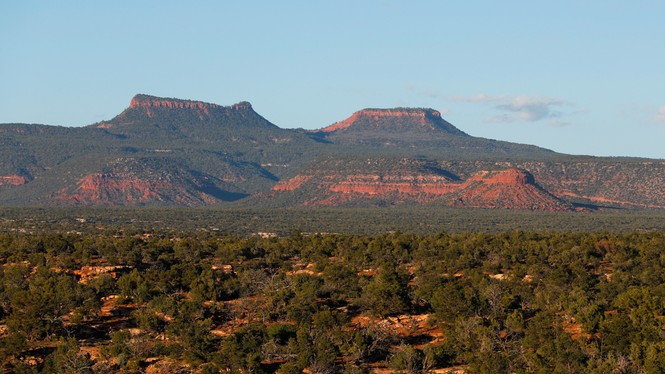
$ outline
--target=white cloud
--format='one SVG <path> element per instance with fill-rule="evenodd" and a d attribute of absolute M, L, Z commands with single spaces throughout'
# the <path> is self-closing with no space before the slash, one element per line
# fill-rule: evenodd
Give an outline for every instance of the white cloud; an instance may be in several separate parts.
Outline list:
<path fill-rule="evenodd" d="M 453 100 L 471 103 L 492 104 L 499 113 L 485 118 L 485 122 L 504 123 L 510 123 L 520 121 L 533 122 L 547 120 L 547 124 L 557 127 L 568 126 L 570 122 L 560 119 L 567 114 L 560 108 L 572 105 L 563 99 L 540 96 L 507 96 L 505 95 L 495 96 L 482 93 L 478 95 L 470 97 L 452 97 Z"/>
<path fill-rule="evenodd" d="M 502 111 L 514 112 L 517 119 L 531 122 L 551 118 L 561 118 L 562 112 L 555 109 L 566 104 L 563 100 L 553 98 L 541 97 L 533 97 L 519 96 L 512 99 L 509 103 L 497 105 L 496 108 Z"/>
<path fill-rule="evenodd" d="M 665 123 L 665 105 L 664 105 L 660 107 L 658 112 L 655 117 L 656 121 Z"/>

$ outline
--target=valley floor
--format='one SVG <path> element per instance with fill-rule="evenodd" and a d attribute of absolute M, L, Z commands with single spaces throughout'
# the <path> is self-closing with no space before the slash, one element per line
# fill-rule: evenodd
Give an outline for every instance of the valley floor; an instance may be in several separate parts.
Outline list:
<path fill-rule="evenodd" d="M 397 231 L 425 234 L 436 232 L 501 232 L 517 230 L 531 231 L 582 232 L 645 232 L 665 230 L 665 210 L 652 210 L 608 209 L 600 211 L 572 212 L 546 212 L 498 209 L 468 209 L 444 207 L 399 206 L 375 208 L 295 208 L 291 209 L 189 208 L 146 207 L 136 208 L 91 208 L 71 207 L 49 208 L 0 208 L 0 232 L 86 232 L 90 233 L 129 230 L 153 231 L 210 232 L 241 235 L 264 233 L 288 235 L 295 230 L 310 233 L 370 234 Z"/>

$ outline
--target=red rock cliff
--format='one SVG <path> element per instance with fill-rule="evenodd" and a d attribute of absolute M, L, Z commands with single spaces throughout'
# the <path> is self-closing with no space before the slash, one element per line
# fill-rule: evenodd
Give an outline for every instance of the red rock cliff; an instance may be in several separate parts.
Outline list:
<path fill-rule="evenodd" d="M 221 106 L 214 104 L 197 101 L 181 100 L 179 99 L 163 98 L 145 95 L 135 95 L 130 102 L 130 108 L 172 108 L 208 110 L 212 108 L 220 108 Z"/>
<path fill-rule="evenodd" d="M 76 188 L 72 192 L 65 189 L 59 191 L 57 198 L 64 202 L 86 205 L 108 205 L 112 206 L 125 205 L 134 205 L 142 203 L 151 203 L 163 201 L 172 201 L 181 205 L 192 206 L 215 202 L 215 198 L 202 191 L 189 188 L 180 181 L 167 178 L 142 178 L 138 176 L 129 174 L 101 173 L 96 173 L 84 177 L 78 181 Z"/>
<path fill-rule="evenodd" d="M 0 176 L 0 186 L 10 185 L 11 186 L 18 186 L 27 183 L 27 179 L 25 177 L 17 175 L 11 175 L 7 176 Z"/>
<path fill-rule="evenodd" d="M 229 106 L 223 106 L 216 104 L 196 101 L 157 97 L 143 94 L 138 94 L 131 99 L 129 107 L 110 121 L 104 121 L 97 124 L 97 128 L 113 128 L 117 126 L 117 123 L 129 123 L 133 121 L 132 117 L 138 113 L 151 118 L 167 111 L 175 110 L 186 111 L 196 116 L 202 121 L 212 117 L 227 114 L 231 112 L 248 112 L 253 111 L 250 102 L 242 102 Z"/>
<path fill-rule="evenodd" d="M 453 205 L 470 207 L 489 208 L 501 208 L 546 211 L 557 211 L 572 210 L 572 206 L 562 201 L 536 184 L 533 176 L 525 170 L 512 168 L 498 171 L 482 171 L 472 176 L 464 182 L 454 195 Z"/>
<path fill-rule="evenodd" d="M 422 171 L 418 172 L 406 169 L 374 174 L 340 174 L 323 171 L 316 175 L 299 175 L 280 183 L 273 188 L 274 191 L 292 191 L 300 188 L 311 180 L 314 180 L 320 193 L 319 197 L 304 203 L 308 205 L 333 205 L 346 201 L 361 200 L 369 198 L 400 202 L 410 201 L 425 204 L 437 202 L 447 205 L 481 208 L 498 208 L 553 211 L 571 210 L 572 206 L 562 201 L 537 185 L 532 175 L 525 170 L 513 168 L 504 170 L 482 171 L 463 181 L 453 180 L 439 174 L 433 174 Z"/>
<path fill-rule="evenodd" d="M 442 120 L 440 112 L 430 109 L 424 109 L 398 108 L 396 109 L 366 109 L 356 112 L 349 118 L 322 129 L 319 131 L 330 132 L 348 128 L 360 120 L 369 120 L 378 124 L 380 124 L 383 120 L 394 119 L 407 119 L 414 120 L 421 125 L 433 127 L 429 120 Z"/>
<path fill-rule="evenodd" d="M 246 110 L 252 108 L 250 102 L 241 102 L 228 107 L 226 107 L 216 104 L 197 101 L 186 100 L 171 98 L 164 98 L 140 94 L 138 94 L 131 99 L 129 108 L 158 108 L 181 109 L 190 109 L 207 111 L 213 109 L 219 109 L 224 108 L 236 110 Z"/>

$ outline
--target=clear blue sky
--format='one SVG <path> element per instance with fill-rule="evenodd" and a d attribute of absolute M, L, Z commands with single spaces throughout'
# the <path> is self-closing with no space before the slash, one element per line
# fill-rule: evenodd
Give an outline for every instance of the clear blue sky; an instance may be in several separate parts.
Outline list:
<path fill-rule="evenodd" d="M 125 108 L 135 93 L 207 101 L 225 105 L 250 100 L 256 111 L 280 127 L 320 128 L 340 120 L 365 107 L 425 106 L 440 110 L 447 120 L 471 135 L 538 145 L 565 153 L 665 158 L 665 0 L 456 1 L 448 0 L 418 1 L 158 1 L 3 1 L 0 6 L 0 122 L 26 122 L 78 127 L 111 118 Z"/>

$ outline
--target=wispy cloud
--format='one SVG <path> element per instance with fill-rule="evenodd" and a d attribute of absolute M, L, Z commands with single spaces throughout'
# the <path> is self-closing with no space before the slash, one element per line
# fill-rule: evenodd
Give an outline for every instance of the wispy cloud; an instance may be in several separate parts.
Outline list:
<path fill-rule="evenodd" d="M 665 123 L 665 105 L 664 105 L 660 107 L 655 117 L 656 121 Z"/>
<path fill-rule="evenodd" d="M 515 117 L 520 120 L 533 122 L 545 119 L 561 117 L 563 113 L 555 108 L 557 108 L 567 104 L 562 100 L 553 98 L 541 97 L 533 97 L 519 96 L 512 99 L 509 103 L 497 105 L 496 109 L 515 113 Z"/>
<path fill-rule="evenodd" d="M 534 122 L 546 120 L 549 125 L 557 127 L 567 126 L 571 123 L 561 118 L 567 114 L 561 109 L 572 104 L 562 99 L 550 97 L 538 96 L 512 96 L 502 95 L 496 96 L 482 93 L 478 95 L 469 97 L 453 97 L 452 99 L 458 101 L 471 103 L 490 104 L 500 113 L 485 118 L 485 121 L 497 123 L 510 123 L 520 121 Z"/>

